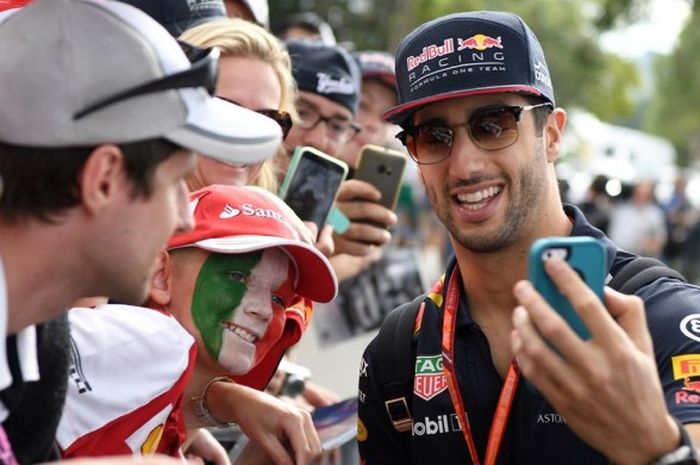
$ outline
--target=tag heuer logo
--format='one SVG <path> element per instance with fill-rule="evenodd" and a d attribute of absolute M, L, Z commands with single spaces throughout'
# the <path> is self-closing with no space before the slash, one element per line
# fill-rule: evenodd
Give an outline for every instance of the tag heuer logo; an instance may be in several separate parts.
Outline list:
<path fill-rule="evenodd" d="M 414 393 L 419 397 L 427 401 L 439 394 L 447 389 L 447 385 L 445 377 L 443 373 L 442 355 L 435 355 L 433 356 L 417 356 L 416 361 L 414 383 Z"/>

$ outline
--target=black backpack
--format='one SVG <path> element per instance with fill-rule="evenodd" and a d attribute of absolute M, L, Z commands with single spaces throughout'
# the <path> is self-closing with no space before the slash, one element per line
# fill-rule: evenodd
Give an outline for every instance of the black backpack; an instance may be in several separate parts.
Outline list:
<path fill-rule="evenodd" d="M 379 365 L 378 374 L 386 410 L 395 429 L 399 432 L 409 432 L 412 426 L 412 419 L 409 407 L 414 375 L 412 352 L 412 335 L 418 310 L 423 304 L 427 294 L 422 294 L 412 301 L 398 307 L 388 314 L 382 324 L 377 337 L 377 345 L 379 353 L 378 361 Z M 656 259 L 648 257 L 636 257 L 627 263 L 618 271 L 607 285 L 613 289 L 626 294 L 633 294 L 642 287 L 660 278 L 668 277 L 687 282 L 684 276 Z M 398 357 L 393 354 L 406 355 Z"/>

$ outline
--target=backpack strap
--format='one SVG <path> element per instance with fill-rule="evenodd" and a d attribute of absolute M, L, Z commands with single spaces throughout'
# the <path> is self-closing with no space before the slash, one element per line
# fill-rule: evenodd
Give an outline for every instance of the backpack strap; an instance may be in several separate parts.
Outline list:
<path fill-rule="evenodd" d="M 394 428 L 399 432 L 409 432 L 412 427 L 412 419 L 409 407 L 410 400 L 406 396 L 406 392 L 412 392 L 412 385 L 414 372 L 411 341 L 416 318 L 420 307 L 424 305 L 426 294 L 422 294 L 413 300 L 398 307 L 388 314 L 382 324 L 377 337 L 377 346 L 379 353 L 377 360 L 379 364 L 377 371 L 386 410 Z"/>
<path fill-rule="evenodd" d="M 660 278 L 666 277 L 676 279 L 687 282 L 686 278 L 676 270 L 670 268 L 659 260 L 649 257 L 636 257 L 624 265 L 613 277 L 608 286 L 616 290 L 625 294 L 633 294 L 641 288 Z"/>

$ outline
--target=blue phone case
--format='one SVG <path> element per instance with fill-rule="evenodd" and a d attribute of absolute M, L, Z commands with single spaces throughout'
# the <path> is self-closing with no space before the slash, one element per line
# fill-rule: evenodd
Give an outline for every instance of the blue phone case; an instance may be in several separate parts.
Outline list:
<path fill-rule="evenodd" d="M 528 267 L 529 273 L 529 279 L 533 285 L 549 304 L 555 310 L 565 319 L 573 330 L 584 340 L 591 337 L 590 332 L 564 295 L 557 288 L 544 269 L 544 262 L 550 255 L 558 255 L 565 259 L 602 301 L 606 270 L 606 257 L 602 244 L 595 238 L 582 236 L 580 237 L 550 237 L 537 240 L 530 246 Z"/>

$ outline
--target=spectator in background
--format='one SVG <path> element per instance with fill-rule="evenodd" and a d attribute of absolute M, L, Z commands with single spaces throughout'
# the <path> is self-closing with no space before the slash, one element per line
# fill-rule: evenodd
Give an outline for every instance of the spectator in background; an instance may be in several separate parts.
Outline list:
<path fill-rule="evenodd" d="M 291 41 L 286 44 L 292 61 L 292 71 L 299 90 L 297 105 L 298 118 L 284 143 L 290 154 L 296 146 L 311 146 L 337 158 L 343 146 L 351 141 L 362 130 L 354 118 L 359 103 L 360 73 L 357 65 L 348 52 L 338 46 L 331 46 L 311 41 Z M 368 183 L 350 179 L 342 184 L 337 197 L 338 208 L 350 219 L 351 225 L 343 235 L 334 234 L 336 253 L 347 253 L 352 255 L 365 256 L 375 253 L 377 247 L 388 243 L 392 237 L 386 228 L 396 223 L 396 214 L 375 202 L 381 197 L 379 191 Z M 342 281 L 343 270 L 335 269 Z"/>
<path fill-rule="evenodd" d="M 192 222 L 186 206 L 184 179 L 195 166 L 191 151 L 243 163 L 258 162 L 270 156 L 281 140 L 281 131 L 272 120 L 209 96 L 207 91 L 215 81 L 217 52 L 188 48 L 189 57 L 163 28 L 136 9 L 122 3 L 63 0 L 37 0 L 6 18 L 0 25 L 0 78 L 11 92 L 3 92 L 0 108 L 0 173 L 5 181 L 5 192 L 0 201 L 0 251 L 4 265 L 9 302 L 8 334 L 9 360 L 1 359 L 2 388 L 14 383 L 1 394 L 0 416 L 20 463 L 37 463 L 52 457 L 52 444 L 65 393 L 69 345 L 66 323 L 59 320 L 52 331 L 39 327 L 37 357 L 33 325 L 59 316 L 76 298 L 103 294 L 125 302 L 138 303 L 144 299 L 157 254 L 173 231 L 190 229 Z"/>
<path fill-rule="evenodd" d="M 150 16 L 163 26 L 173 37 L 177 37 L 185 31 L 190 28 L 208 21 L 219 19 L 223 19 L 227 17 L 223 0 L 216 0 L 198 1 L 194 2 L 186 0 L 119 0 L 141 10 Z"/>
<path fill-rule="evenodd" d="M 686 181 L 683 175 L 679 175 L 675 181 L 673 193 L 669 200 L 663 205 L 663 209 L 666 221 L 668 235 L 668 239 L 663 250 L 664 258 L 673 264 L 677 259 L 682 257 L 685 245 L 691 229 L 697 221 L 697 214 L 686 194 Z"/>
<path fill-rule="evenodd" d="M 269 25 L 269 9 L 267 0 L 210 0 L 202 1 L 180 0 L 118 0 L 140 9 L 157 21 L 174 37 L 178 37 L 185 31 L 200 24 L 218 19 L 233 18 L 239 18 L 256 24 L 267 29 Z"/>
<path fill-rule="evenodd" d="M 231 18 L 238 18 L 255 23 L 264 28 L 269 30 L 269 6 L 267 0 L 224 0 L 226 14 Z"/>
<path fill-rule="evenodd" d="M 331 27 L 314 12 L 301 12 L 290 16 L 282 21 L 279 28 L 276 29 L 275 35 L 284 41 L 297 40 L 317 40 L 326 45 L 336 45 L 336 39 Z"/>
<path fill-rule="evenodd" d="M 679 270 L 686 278 L 692 284 L 700 285 L 700 221 L 696 221 L 688 231 L 688 234 L 683 244 L 682 253 L 678 256 L 677 263 Z"/>
<path fill-rule="evenodd" d="M 622 249 L 639 255 L 660 258 L 667 237 L 666 226 L 663 210 L 656 202 L 654 192 L 654 184 L 651 180 L 645 179 L 637 182 L 633 187 L 631 198 L 619 202 L 612 209 L 610 214 L 609 237 Z"/>
<path fill-rule="evenodd" d="M 362 129 L 356 136 L 340 148 L 337 157 L 346 162 L 352 170 L 356 165 L 357 157 L 362 146 L 369 144 L 387 146 L 389 138 L 400 131 L 398 127 L 383 120 L 382 116 L 383 112 L 397 104 L 397 98 L 395 90 L 394 57 L 389 53 L 380 51 L 362 51 L 353 53 L 353 57 L 358 64 L 362 78 L 360 100 L 356 118 Z M 394 134 L 389 133 L 395 128 Z"/>
<path fill-rule="evenodd" d="M 294 104 L 296 90 L 291 71 L 289 55 L 276 38 L 260 27 L 237 18 L 208 22 L 188 30 L 179 38 L 200 47 L 217 47 L 222 53 L 219 63 L 219 76 L 217 81 L 216 94 L 220 97 L 271 117 L 277 121 L 286 136 L 292 126 L 292 115 L 296 115 Z M 240 185 L 258 185 L 276 194 L 278 187 L 278 175 L 275 159 L 270 159 L 261 164 L 239 165 L 221 162 L 207 158 L 199 158 L 195 172 L 187 181 L 191 191 L 213 184 Z"/>
<path fill-rule="evenodd" d="M 605 233 L 607 233 L 610 219 L 611 202 L 606 190 L 606 186 L 609 180 L 608 176 L 602 175 L 597 175 L 592 181 L 587 191 L 586 196 L 580 207 L 587 219 L 591 224 Z"/>

